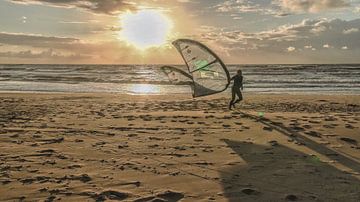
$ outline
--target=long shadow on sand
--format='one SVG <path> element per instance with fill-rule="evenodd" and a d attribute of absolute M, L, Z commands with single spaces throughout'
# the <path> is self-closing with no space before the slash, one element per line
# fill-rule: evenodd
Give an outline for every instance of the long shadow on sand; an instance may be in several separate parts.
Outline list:
<path fill-rule="evenodd" d="M 221 176 L 225 197 L 232 201 L 294 201 L 298 200 L 305 201 L 360 201 L 360 181 L 357 179 L 325 163 L 314 157 L 281 145 L 271 146 L 258 145 L 246 142 L 238 142 L 225 139 L 225 143 L 245 161 L 247 165 L 237 165 L 221 171 Z"/>
<path fill-rule="evenodd" d="M 343 165 L 359 173 L 360 173 L 360 164 L 357 159 L 354 158 L 338 152 L 329 148 L 314 141 L 302 134 L 284 126 L 284 125 L 274 122 L 269 119 L 263 118 L 259 118 L 255 116 L 245 113 L 241 113 L 244 117 L 252 119 L 261 123 L 291 138 L 311 149 L 321 154 L 326 156 L 331 159 L 338 162 Z"/>

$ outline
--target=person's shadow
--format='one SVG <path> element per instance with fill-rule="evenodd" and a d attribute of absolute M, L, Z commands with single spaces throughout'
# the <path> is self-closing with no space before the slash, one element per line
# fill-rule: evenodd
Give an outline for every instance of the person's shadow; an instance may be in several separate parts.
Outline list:
<path fill-rule="evenodd" d="M 322 201 L 360 201 L 360 181 L 356 178 L 339 170 L 328 164 L 323 162 L 317 156 L 311 156 L 278 144 L 266 146 L 228 140 L 224 140 L 229 147 L 245 161 L 246 165 L 237 165 L 221 171 L 221 178 L 225 197 L 230 201 Z"/>

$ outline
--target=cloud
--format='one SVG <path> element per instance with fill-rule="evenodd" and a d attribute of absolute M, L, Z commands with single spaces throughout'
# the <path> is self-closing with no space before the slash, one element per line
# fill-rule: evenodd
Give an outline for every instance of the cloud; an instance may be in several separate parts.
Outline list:
<path fill-rule="evenodd" d="M 271 58 L 271 62 L 277 60 L 281 63 L 281 59 L 290 62 L 298 61 L 298 62 L 310 60 L 317 61 L 325 61 L 332 60 L 338 62 L 348 62 L 353 61 L 360 62 L 360 58 L 356 54 L 360 54 L 360 34 L 343 34 L 344 30 L 354 30 L 351 28 L 360 28 L 360 19 L 351 20 L 329 19 L 323 19 L 306 19 L 299 23 L 283 25 L 273 29 L 258 32 L 248 33 L 239 30 L 231 31 L 226 31 L 219 29 L 206 33 L 200 34 L 199 39 L 212 45 L 216 50 L 224 50 L 223 55 L 229 55 L 235 59 L 240 55 L 244 57 L 247 56 L 248 60 L 255 61 L 261 58 Z M 351 44 L 351 52 L 347 52 L 345 56 L 341 48 L 348 44 Z M 284 57 L 284 50 L 292 52 L 291 56 Z M 297 47 L 304 47 L 303 49 L 295 48 Z M 262 62 L 267 64 L 267 61 Z"/>
<path fill-rule="evenodd" d="M 292 52 L 296 50 L 296 48 L 291 46 L 287 48 L 288 53 L 289 52 Z"/>
<path fill-rule="evenodd" d="M 64 24 L 87 24 L 90 22 L 84 21 L 59 21 L 59 23 Z"/>
<path fill-rule="evenodd" d="M 349 21 L 337 19 L 320 19 L 312 20 L 306 19 L 297 24 L 280 26 L 274 29 L 270 30 L 252 33 L 246 33 L 239 31 L 226 32 L 218 30 L 218 34 L 210 33 L 206 33 L 207 38 L 211 40 L 222 40 L 243 45 L 248 45 L 253 43 L 262 44 L 262 47 L 267 47 L 271 45 L 278 45 L 283 43 L 286 44 L 296 42 L 298 43 L 303 42 L 303 46 L 307 46 L 311 43 L 313 48 L 315 43 L 319 46 L 328 43 L 325 41 L 331 41 L 336 44 L 340 43 L 344 41 L 349 41 L 357 45 L 360 49 L 360 36 L 358 35 L 348 36 L 344 37 L 343 30 L 350 30 L 354 31 L 353 27 L 360 27 L 360 19 Z M 286 48 L 290 46 L 287 44 Z"/>
<path fill-rule="evenodd" d="M 309 12 L 314 13 L 319 12 L 324 10 L 342 8 L 350 6 L 350 3 L 346 0 L 279 0 L 278 3 L 283 9 L 288 10 L 294 12 L 301 12 L 299 13 L 305 12 Z"/>
<path fill-rule="evenodd" d="M 348 50 L 348 47 L 346 46 L 344 46 L 340 49 L 344 50 Z"/>
<path fill-rule="evenodd" d="M 306 49 L 314 51 L 317 49 L 315 48 L 311 45 L 308 45 L 304 46 L 305 51 Z"/>
<path fill-rule="evenodd" d="M 72 7 L 79 8 L 96 13 L 104 14 L 113 15 L 117 14 L 123 11 L 130 10 L 136 10 L 136 6 L 135 4 L 128 1 L 122 0 L 80 0 L 82 1 L 76 0 L 8 0 L 14 3 L 25 4 L 43 4 L 52 6 L 63 7 L 71 8 Z"/>
<path fill-rule="evenodd" d="M 122 42 L 115 38 L 108 38 L 103 41 L 80 40 L 80 39 L 55 36 L 47 36 L 31 34 L 17 33 L 8 33 L 0 32 L 0 52 L 1 62 L 6 63 L 79 63 L 94 63 L 98 64 L 105 63 L 109 64 L 118 63 L 126 64 L 137 63 L 149 63 L 153 64 L 160 63 L 174 63 L 174 57 L 176 62 L 181 60 L 176 51 L 168 51 L 169 47 L 158 47 L 149 49 L 145 54 L 124 42 Z"/>
<path fill-rule="evenodd" d="M 350 34 L 354 33 L 359 32 L 359 29 L 357 28 L 349 28 L 351 29 L 343 30 L 344 35 L 345 34 Z"/>
<path fill-rule="evenodd" d="M 0 43 L 11 45 L 25 46 L 38 47 L 50 47 L 55 48 L 65 47 L 69 45 L 69 44 L 80 43 L 79 39 L 65 37 L 61 37 L 47 36 L 33 34 L 15 33 L 0 32 Z"/>
<path fill-rule="evenodd" d="M 119 44 L 119 41 L 110 41 L 115 39 L 110 39 L 109 38 L 109 42 L 101 42 L 87 41 L 81 40 L 77 38 L 66 37 L 56 36 L 47 36 L 35 34 L 15 33 L 0 32 L 0 43 L 9 46 L 28 48 L 43 49 L 49 49 L 58 50 L 71 53 L 92 54 L 96 53 L 96 51 L 101 51 L 105 52 L 109 47 L 114 46 L 110 44 Z"/>
<path fill-rule="evenodd" d="M 280 13 L 277 11 L 269 7 L 266 7 L 248 0 L 228 0 L 221 3 L 220 3 L 215 6 L 214 7 L 217 12 L 227 13 L 231 12 L 240 13 L 252 13 L 267 14 L 279 16 L 279 17 L 289 15 L 285 13 Z"/>
<path fill-rule="evenodd" d="M 360 6 L 356 7 L 355 6 L 354 12 L 356 13 L 360 13 Z"/>
<path fill-rule="evenodd" d="M 223 58 L 225 62 L 234 63 L 308 63 L 353 62 L 360 62 L 358 55 L 360 55 L 360 34 L 344 34 L 344 30 L 360 29 L 360 19 L 353 20 L 329 19 L 305 19 L 298 23 L 279 26 L 275 28 L 256 32 L 245 32 L 241 30 L 237 30 L 229 31 L 216 26 L 200 26 L 196 32 L 201 33 L 192 37 L 205 43 Z M 54 61 L 60 63 L 135 63 L 154 63 L 158 62 L 165 63 L 170 63 L 181 62 L 181 58 L 174 49 L 169 49 L 169 47 L 155 48 L 148 50 L 145 55 L 123 42 L 119 41 L 116 37 L 110 38 L 102 38 L 102 41 L 81 40 L 77 38 L 56 36 L 48 36 L 32 34 L 0 32 L 0 52 L 2 62 L 22 62 L 26 63 L 30 61 L 31 63 L 42 62 L 48 59 L 46 62 Z M 108 27 L 108 29 L 118 30 L 117 27 Z M 323 48 L 327 43 L 329 48 Z M 345 52 L 344 46 L 348 48 Z M 285 52 L 290 50 L 291 54 Z"/>
<path fill-rule="evenodd" d="M 245 0 L 227 0 L 218 4 L 214 7 L 217 12 L 230 13 L 228 12 L 243 13 L 257 13 L 263 15 L 271 15 L 277 17 L 284 17 L 292 14 L 293 13 L 301 13 L 308 12 L 315 13 L 326 10 L 333 9 L 337 9 L 351 6 L 348 0 L 280 0 L 264 1 L 261 3 L 255 3 L 255 1 Z"/>
<path fill-rule="evenodd" d="M 11 58 L 33 59 L 42 58 L 49 60 L 56 59 L 62 59 L 60 60 L 69 59 L 78 59 L 76 60 L 83 59 L 87 59 L 91 57 L 92 56 L 88 56 L 79 54 L 68 54 L 68 55 L 57 52 L 56 53 L 53 49 L 49 49 L 39 52 L 33 52 L 32 50 L 20 51 L 16 52 L 14 51 L 0 52 L 0 57 Z"/>
<path fill-rule="evenodd" d="M 259 10 L 259 6 L 251 3 L 252 2 L 241 0 L 227 0 L 215 6 L 216 10 L 219 12 L 234 12 L 232 11 L 245 13 L 248 12 L 258 12 Z"/>

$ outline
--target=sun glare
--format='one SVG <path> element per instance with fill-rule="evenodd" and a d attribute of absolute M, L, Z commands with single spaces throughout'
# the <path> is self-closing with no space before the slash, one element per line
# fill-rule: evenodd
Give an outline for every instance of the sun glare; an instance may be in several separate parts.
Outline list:
<path fill-rule="evenodd" d="M 120 38 L 140 49 L 145 49 L 150 47 L 159 46 L 165 44 L 168 37 L 172 28 L 172 21 L 160 11 L 156 10 L 142 10 L 135 13 L 127 13 L 120 16 L 121 22 L 121 27 Z"/>

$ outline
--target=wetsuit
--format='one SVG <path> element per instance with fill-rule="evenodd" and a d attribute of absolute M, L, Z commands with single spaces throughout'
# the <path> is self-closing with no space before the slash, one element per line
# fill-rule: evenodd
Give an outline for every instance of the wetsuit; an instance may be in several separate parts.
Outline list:
<path fill-rule="evenodd" d="M 235 104 L 239 102 L 243 99 L 242 94 L 240 88 L 242 88 L 243 84 L 243 76 L 237 75 L 236 75 L 230 79 L 235 81 L 234 82 L 232 89 L 232 98 L 230 102 L 229 106 L 230 110 L 231 108 Z M 237 94 L 238 98 L 235 102 L 236 96 Z"/>

